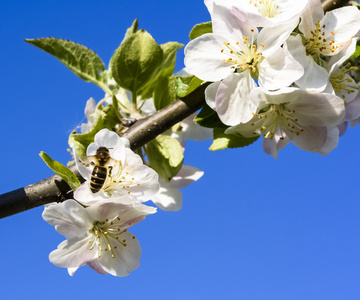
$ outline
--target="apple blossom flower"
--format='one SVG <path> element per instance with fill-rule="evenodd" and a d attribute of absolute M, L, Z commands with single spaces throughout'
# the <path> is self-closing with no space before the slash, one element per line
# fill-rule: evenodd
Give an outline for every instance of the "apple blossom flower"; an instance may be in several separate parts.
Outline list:
<path fill-rule="evenodd" d="M 333 94 L 319 93 L 311 93 L 295 88 L 285 88 L 272 93 L 261 88 L 253 89 L 250 97 L 257 109 L 253 113 L 252 119 L 246 123 L 228 128 L 224 133 L 250 137 L 264 135 L 263 148 L 266 153 L 272 155 L 277 158 L 278 151 L 284 147 L 291 141 L 301 149 L 312 152 L 318 152 L 321 154 L 326 154 L 336 147 L 339 135 L 336 125 L 342 122 L 345 114 L 344 103 L 340 98 Z"/>
<path fill-rule="evenodd" d="M 150 207 L 140 204 L 135 204 L 129 200 L 128 204 L 112 203 L 107 203 L 84 208 L 81 204 L 73 200 L 68 200 L 59 204 L 53 204 L 46 206 L 42 215 L 45 221 L 54 226 L 57 231 L 68 239 L 59 244 L 57 249 L 50 253 L 49 258 L 52 263 L 59 267 L 68 268 L 69 274 L 73 275 L 78 268 L 86 264 L 96 271 L 101 274 L 109 273 L 113 275 L 122 277 L 127 275 L 138 267 L 140 262 L 141 250 L 138 240 L 131 233 L 127 232 L 127 229 L 145 219 L 145 216 L 156 212 L 156 208 Z"/>
<path fill-rule="evenodd" d="M 329 75 L 325 68 L 326 64 L 330 57 L 336 55 L 350 44 L 352 39 L 358 32 L 360 28 L 360 11 L 355 7 L 344 7 L 327 12 L 324 16 L 321 4 L 319 0 L 312 0 L 310 7 L 304 12 L 299 28 L 302 33 L 302 35 L 290 36 L 286 42 L 286 47 L 297 61 L 304 67 L 305 73 L 296 83 L 300 88 L 311 91 L 323 91 L 328 83 Z"/>
<path fill-rule="evenodd" d="M 247 1 L 231 0 L 231 5 L 232 3 L 234 13 L 243 21 L 251 24 L 257 27 L 272 27 L 292 23 L 295 21 L 296 26 L 300 16 L 307 7 L 309 3 L 309 0 L 299 0 L 295 1 L 291 0 L 251 0 Z"/>
<path fill-rule="evenodd" d="M 178 190 L 181 189 L 196 181 L 203 176 L 204 172 L 199 170 L 199 169 L 189 165 L 183 165 L 177 175 L 172 178 L 169 182 L 165 182 L 165 180 L 159 177 L 160 187 L 159 193 L 152 197 L 152 201 L 161 209 L 167 211 L 177 211 L 181 209 L 182 205 L 182 201 L 183 197 L 181 191 Z"/>
<path fill-rule="evenodd" d="M 143 164 L 141 157 L 133 152 L 130 148 L 130 142 L 125 138 L 121 138 L 115 133 L 107 129 L 103 129 L 95 135 L 94 143 L 90 144 L 87 149 L 87 155 L 91 160 L 95 155 L 98 148 L 103 147 L 108 148 L 110 155 L 110 160 L 104 165 L 109 168 L 105 183 L 99 192 L 93 193 L 90 188 L 91 178 L 93 167 L 90 165 L 86 166 L 77 156 L 76 151 L 74 151 L 76 164 L 80 173 L 86 181 L 75 191 L 74 196 L 76 200 L 86 205 L 91 205 L 98 202 L 113 201 L 113 196 L 118 197 L 125 196 L 129 194 L 133 196 L 139 201 L 143 202 L 148 200 L 159 191 L 158 175 L 154 170 Z"/>
<path fill-rule="evenodd" d="M 185 48 L 185 64 L 189 72 L 205 81 L 215 81 L 207 89 L 205 94 L 208 105 L 215 108 L 222 122 L 228 125 L 237 125 L 250 110 L 248 100 L 248 95 L 257 85 L 254 79 L 258 80 L 259 85 L 269 90 L 273 90 L 288 86 L 301 77 L 304 71 L 301 65 L 293 58 L 289 52 L 281 47 L 290 34 L 294 27 L 280 26 L 272 28 L 263 28 L 259 33 L 256 27 L 245 23 L 240 20 L 226 7 L 213 3 L 212 11 L 213 33 L 205 34 L 191 41 Z M 211 103 L 214 98 L 215 104 Z M 220 84 L 216 82 L 222 80 Z"/>

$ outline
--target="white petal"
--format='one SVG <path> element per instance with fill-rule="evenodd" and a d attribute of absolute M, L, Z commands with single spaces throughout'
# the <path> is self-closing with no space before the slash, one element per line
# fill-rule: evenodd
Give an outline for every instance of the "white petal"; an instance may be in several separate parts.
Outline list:
<path fill-rule="evenodd" d="M 49 256 L 50 261 L 55 265 L 59 267 L 70 268 L 77 268 L 85 264 L 95 258 L 97 252 L 90 250 L 90 246 L 88 243 L 89 239 L 87 235 L 81 239 L 66 240 L 59 244 L 57 249 L 51 252 Z"/>
<path fill-rule="evenodd" d="M 97 258 L 91 261 L 87 262 L 87 265 L 98 273 L 104 275 L 108 273 L 102 268 L 102 267 L 99 262 L 99 259 Z"/>
<path fill-rule="evenodd" d="M 118 244 L 116 249 L 113 250 L 116 257 L 112 257 L 111 253 L 104 253 L 99 259 L 99 263 L 104 271 L 109 273 L 115 276 L 122 277 L 129 275 L 131 271 L 132 271 L 138 268 L 140 264 L 141 250 L 138 240 L 130 233 L 126 232 L 121 235 L 121 238 L 125 240 L 126 245 L 125 247 L 120 244 Z"/>
<path fill-rule="evenodd" d="M 290 35 L 295 27 L 296 27 L 298 23 L 298 19 L 295 19 L 291 22 L 286 24 L 282 24 L 275 27 L 266 27 L 261 30 L 258 37 L 258 45 L 262 44 L 264 47 L 260 49 L 263 55 L 266 57 L 278 51 L 281 46 L 286 40 Z"/>
<path fill-rule="evenodd" d="M 250 71 L 248 70 L 241 73 L 235 73 L 223 80 L 218 89 L 216 96 L 216 110 L 221 120 L 224 124 L 232 126 L 249 121 L 253 117 L 252 113 L 256 110 L 253 105 L 249 96 L 251 90 L 255 88 L 256 84 L 250 75 Z"/>
<path fill-rule="evenodd" d="M 87 234 L 87 230 L 92 227 L 92 223 L 85 209 L 80 204 L 75 201 L 70 199 L 58 204 L 53 204 L 46 206 L 42 215 L 45 221 L 54 226 L 57 231 L 64 236 L 69 239 L 77 237 L 86 236 Z"/>
<path fill-rule="evenodd" d="M 216 102 L 215 104 L 216 95 L 218 88 L 221 82 L 222 81 L 216 81 L 218 82 L 211 83 L 205 90 L 205 98 L 207 105 L 211 108 L 216 111 Z"/>
<path fill-rule="evenodd" d="M 170 187 L 171 186 L 167 186 L 165 187 L 160 187 L 159 193 L 155 196 L 152 197 L 152 201 L 161 209 L 167 211 L 177 211 L 181 209 L 182 205 L 182 198 L 183 198 L 182 194 L 178 189 Z"/>
<path fill-rule="evenodd" d="M 310 91 L 316 91 L 320 92 L 324 90 L 328 83 L 329 75 L 327 71 L 323 68 L 315 63 L 315 62 L 311 56 L 306 55 L 306 50 L 302 43 L 300 35 L 294 37 L 290 36 L 286 42 L 287 48 L 294 58 L 296 60 L 301 64 L 304 69 L 304 75 L 300 79 L 296 81 L 296 84 L 302 89 Z"/>
<path fill-rule="evenodd" d="M 324 145 L 319 151 L 320 154 L 322 155 L 326 155 L 336 148 L 339 142 L 339 134 L 340 136 L 339 128 L 336 126 L 330 126 L 328 127 L 327 128 L 327 137 L 326 141 Z"/>
<path fill-rule="evenodd" d="M 199 78 L 205 81 L 217 81 L 222 79 L 233 73 L 233 71 L 230 64 L 223 61 L 229 58 L 220 50 L 224 49 L 224 42 L 229 42 L 221 36 L 209 33 L 210 34 L 205 34 L 189 42 L 185 48 L 185 58 L 184 62 L 189 72 L 195 75 Z"/>
<path fill-rule="evenodd" d="M 185 188 L 185 187 L 201 178 L 203 176 L 204 172 L 195 167 L 188 165 L 183 165 L 178 174 L 171 179 L 169 183 L 171 187 L 178 188 Z"/>
<path fill-rule="evenodd" d="M 325 144 L 327 139 L 327 128 L 325 127 L 317 127 L 307 126 L 309 127 L 305 127 L 303 132 L 293 138 L 292 141 L 296 146 L 303 150 L 311 152 L 319 152 Z"/>
<path fill-rule="evenodd" d="M 281 48 L 279 48 L 276 52 L 269 56 L 260 63 L 258 67 L 259 71 L 259 85 L 269 90 L 274 90 L 291 85 L 295 81 L 302 77 L 304 73 L 303 67 L 291 56 L 289 52 Z"/>
<path fill-rule="evenodd" d="M 359 31 L 360 27 L 360 12 L 357 7 L 351 6 L 347 6 L 327 12 L 322 20 L 321 20 L 320 24 L 321 28 L 324 24 L 326 26 L 324 30 L 329 35 L 324 37 L 329 40 L 332 38 L 337 43 L 344 43 L 348 41 Z M 335 32 L 334 36 L 330 33 Z"/>

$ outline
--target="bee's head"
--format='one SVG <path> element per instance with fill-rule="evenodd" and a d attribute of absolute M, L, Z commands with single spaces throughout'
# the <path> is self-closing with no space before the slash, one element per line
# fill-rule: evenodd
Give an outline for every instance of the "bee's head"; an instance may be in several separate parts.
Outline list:
<path fill-rule="evenodd" d="M 100 165 L 104 165 L 110 158 L 110 153 L 108 148 L 104 147 L 99 147 L 96 152 L 96 155 L 95 155 Z"/>

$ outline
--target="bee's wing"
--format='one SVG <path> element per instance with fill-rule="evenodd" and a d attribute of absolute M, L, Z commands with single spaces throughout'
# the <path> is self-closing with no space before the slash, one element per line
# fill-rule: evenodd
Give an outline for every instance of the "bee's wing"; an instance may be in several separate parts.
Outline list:
<path fill-rule="evenodd" d="M 83 164 L 86 168 L 87 167 L 91 165 L 96 164 L 96 160 L 95 156 L 87 156 L 80 159 L 79 158 L 79 162 Z"/>

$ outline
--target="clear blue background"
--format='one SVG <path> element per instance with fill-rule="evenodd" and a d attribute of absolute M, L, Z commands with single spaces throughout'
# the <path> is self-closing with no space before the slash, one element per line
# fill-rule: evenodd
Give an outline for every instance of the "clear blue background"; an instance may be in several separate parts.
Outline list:
<path fill-rule="evenodd" d="M 261 141 L 247 148 L 214 152 L 207 151 L 211 141 L 187 143 L 185 163 L 198 167 L 206 173 L 203 178 L 183 191 L 184 197 L 183 209 L 177 213 L 160 211 L 131 229 L 140 241 L 143 252 L 140 268 L 125 278 L 99 275 L 87 267 L 83 267 L 71 278 L 65 269 L 56 267 L 48 261 L 48 255 L 64 238 L 41 218 L 42 207 L 0 220 L 0 294 L 2 299 L 245 299 L 253 300 L 360 299 L 360 264 L 359 127 L 350 130 L 343 136 L 337 149 L 325 157 L 302 151 L 291 145 L 280 151 L 278 161 L 262 152 Z M 150 32 L 159 44 L 171 41 L 188 42 L 188 33 L 194 24 L 210 20 L 203 2 L 199 0 L 168 1 L 77 1 L 9 1 L 0 1 L 1 116 L 0 121 L 1 139 L 0 194 L 31 184 L 53 174 L 37 155 L 42 150 L 64 164 L 71 158 L 67 150 L 67 139 L 71 131 L 83 121 L 85 101 L 90 97 L 100 100 L 104 94 L 99 88 L 78 78 L 53 57 L 23 41 L 24 38 L 57 37 L 71 40 L 87 46 L 98 54 L 106 64 L 121 41 L 127 28 L 137 16 L 140 26 Z M 183 68 L 183 55 L 180 49 L 177 70 Z"/>

